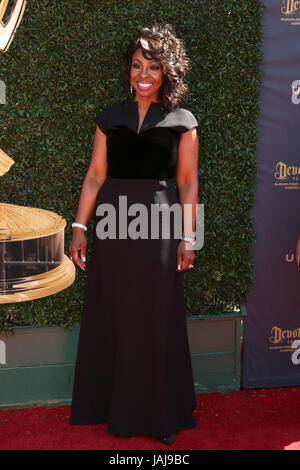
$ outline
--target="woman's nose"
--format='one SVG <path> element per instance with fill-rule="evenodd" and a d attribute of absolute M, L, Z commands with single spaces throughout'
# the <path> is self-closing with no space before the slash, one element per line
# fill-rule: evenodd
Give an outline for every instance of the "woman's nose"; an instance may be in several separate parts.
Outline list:
<path fill-rule="evenodd" d="M 143 69 L 145 68 L 141 69 L 140 74 L 138 74 L 142 77 L 146 77 L 148 74 L 147 69 Z"/>

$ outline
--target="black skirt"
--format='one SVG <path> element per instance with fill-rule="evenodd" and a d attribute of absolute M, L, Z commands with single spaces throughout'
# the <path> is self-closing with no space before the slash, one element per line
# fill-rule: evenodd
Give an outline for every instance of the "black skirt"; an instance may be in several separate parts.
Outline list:
<path fill-rule="evenodd" d="M 94 232 L 91 256 L 89 264 L 74 380 L 70 424 L 81 425 L 108 423 L 107 431 L 114 436 L 156 435 L 166 435 L 178 430 L 193 428 L 197 425 L 192 414 L 196 407 L 192 370 L 185 315 L 182 271 L 177 271 L 177 250 L 179 239 L 175 237 L 175 217 L 170 217 L 170 238 L 163 238 L 161 217 L 159 238 L 151 238 L 151 205 L 165 203 L 169 206 L 180 201 L 171 180 L 114 178 L 108 176 L 99 190 L 94 211 Z M 128 210 L 132 204 L 141 203 L 148 209 L 148 238 L 132 238 L 129 226 L 140 213 L 129 215 L 119 223 L 120 203 L 119 195 L 126 202 Z M 101 231 L 100 222 L 107 216 L 107 212 L 97 213 L 98 206 L 105 203 L 110 204 L 115 208 L 116 238 L 101 239 L 98 235 Z M 124 230 L 124 223 L 128 229 L 125 239 L 118 236 L 121 223 Z"/>

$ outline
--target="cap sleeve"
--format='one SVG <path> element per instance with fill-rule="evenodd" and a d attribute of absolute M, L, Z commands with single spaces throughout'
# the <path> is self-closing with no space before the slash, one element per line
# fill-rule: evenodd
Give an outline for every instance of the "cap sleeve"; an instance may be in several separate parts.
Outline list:
<path fill-rule="evenodd" d="M 94 119 L 94 121 L 98 126 L 102 132 L 106 135 L 108 128 L 109 124 L 108 115 L 107 109 L 104 109 L 104 110 L 98 113 Z"/>
<path fill-rule="evenodd" d="M 182 133 L 186 132 L 194 127 L 198 127 L 198 123 L 194 115 L 188 109 L 182 108 L 181 110 L 180 117 L 180 121 L 181 133 Z"/>

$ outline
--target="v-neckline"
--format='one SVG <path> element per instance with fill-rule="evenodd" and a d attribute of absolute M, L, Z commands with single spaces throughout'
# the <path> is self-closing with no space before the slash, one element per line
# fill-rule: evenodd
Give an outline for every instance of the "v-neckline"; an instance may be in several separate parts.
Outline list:
<path fill-rule="evenodd" d="M 133 104 L 134 102 L 137 121 L 136 134 L 139 135 L 140 135 L 148 116 L 150 112 L 151 107 L 154 105 L 160 105 L 160 103 L 158 102 L 151 101 L 148 107 L 142 122 L 140 128 L 139 127 L 140 122 L 139 121 L 138 102 L 139 101 L 136 100 L 132 101 Z"/>

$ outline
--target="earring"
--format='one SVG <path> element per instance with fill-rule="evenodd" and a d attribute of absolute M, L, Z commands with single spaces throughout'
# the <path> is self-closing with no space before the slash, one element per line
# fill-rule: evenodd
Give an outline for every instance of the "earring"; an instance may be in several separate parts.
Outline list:
<path fill-rule="evenodd" d="M 133 92 L 133 88 L 131 84 L 130 86 L 130 92 L 132 95 Z"/>

